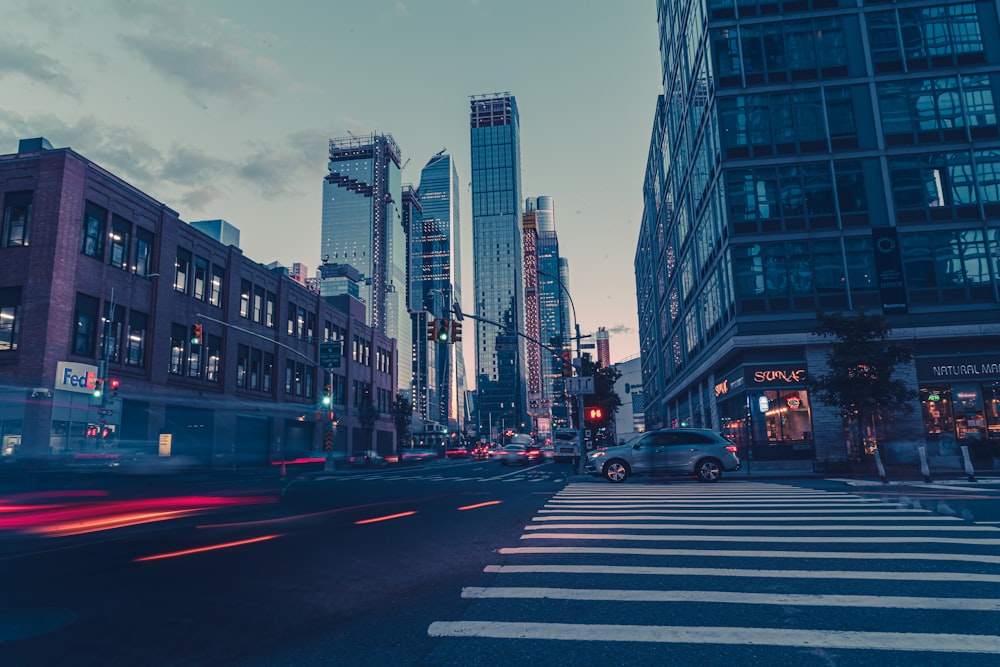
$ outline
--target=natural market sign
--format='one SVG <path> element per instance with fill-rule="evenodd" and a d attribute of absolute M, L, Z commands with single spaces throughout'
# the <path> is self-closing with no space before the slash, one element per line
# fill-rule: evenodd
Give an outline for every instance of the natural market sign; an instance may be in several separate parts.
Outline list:
<path fill-rule="evenodd" d="M 1000 360 L 993 356 L 964 356 L 960 357 L 917 358 L 916 362 L 917 378 L 922 381 L 944 379 L 981 379 L 1000 380 Z"/>

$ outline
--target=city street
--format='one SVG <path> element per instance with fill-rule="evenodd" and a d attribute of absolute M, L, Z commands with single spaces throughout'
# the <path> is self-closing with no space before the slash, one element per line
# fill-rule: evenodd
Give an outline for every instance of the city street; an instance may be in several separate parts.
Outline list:
<path fill-rule="evenodd" d="M 5 582 L 0 611 L 0 665 L 430 665 L 611 664 L 982 665 L 1000 659 L 1000 502 L 1000 479 L 886 485 L 859 479 L 728 477 L 720 484 L 701 484 L 682 478 L 629 480 L 624 486 L 573 476 L 565 463 L 509 468 L 486 462 L 437 460 L 423 465 L 291 474 L 286 478 L 223 480 L 172 478 L 169 483 L 99 477 L 60 498 L 54 489 L 3 496 L 0 558 Z"/>

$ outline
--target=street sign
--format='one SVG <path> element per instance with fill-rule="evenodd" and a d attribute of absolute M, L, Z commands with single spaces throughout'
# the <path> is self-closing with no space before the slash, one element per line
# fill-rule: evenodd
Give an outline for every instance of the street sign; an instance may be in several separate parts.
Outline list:
<path fill-rule="evenodd" d="M 585 344 L 580 344 L 580 349 L 593 349 L 597 346 L 593 343 L 583 343 Z"/>
<path fill-rule="evenodd" d="M 571 394 L 583 394 L 587 395 L 595 393 L 594 386 L 594 376 L 579 376 L 566 379 L 566 391 Z"/>
<path fill-rule="evenodd" d="M 329 340 L 320 344 L 320 366 L 327 369 L 339 368 L 341 364 L 342 348 L 342 341 L 338 340 Z"/>

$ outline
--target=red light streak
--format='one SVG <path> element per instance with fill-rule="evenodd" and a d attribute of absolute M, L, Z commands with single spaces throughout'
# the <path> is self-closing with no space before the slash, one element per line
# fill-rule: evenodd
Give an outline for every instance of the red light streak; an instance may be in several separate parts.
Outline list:
<path fill-rule="evenodd" d="M 274 534 L 265 536 L 201 547 L 136 558 L 133 562 L 141 562 L 157 560 L 188 555 L 217 550 L 261 542 L 273 539 L 281 536 L 281 534 Z"/>
<path fill-rule="evenodd" d="M 409 511 L 405 512 L 368 519 L 356 521 L 355 524 L 358 525 L 368 524 L 378 522 L 404 517 L 416 514 L 416 511 Z"/>
<path fill-rule="evenodd" d="M 461 511 L 475 509 L 488 506 L 501 504 L 502 501 L 496 500 L 488 501 L 476 504 L 459 507 L 458 510 Z"/>

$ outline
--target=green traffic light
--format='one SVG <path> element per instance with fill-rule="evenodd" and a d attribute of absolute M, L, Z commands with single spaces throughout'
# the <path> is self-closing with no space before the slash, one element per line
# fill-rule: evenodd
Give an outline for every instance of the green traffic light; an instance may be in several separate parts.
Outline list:
<path fill-rule="evenodd" d="M 331 397 L 327 395 L 324 395 L 322 399 L 322 405 L 325 406 L 330 406 L 332 401 L 331 402 Z"/>

